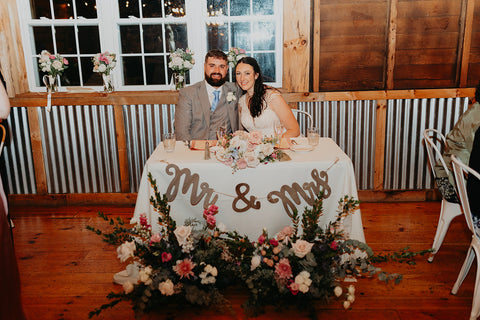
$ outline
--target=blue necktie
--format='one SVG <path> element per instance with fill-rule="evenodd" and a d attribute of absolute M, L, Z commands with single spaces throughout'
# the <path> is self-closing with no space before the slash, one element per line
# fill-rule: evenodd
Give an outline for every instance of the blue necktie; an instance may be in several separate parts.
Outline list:
<path fill-rule="evenodd" d="M 214 96 L 214 98 L 212 102 L 211 109 L 211 111 L 214 111 L 216 108 L 218 104 L 219 100 L 220 91 L 217 90 L 213 92 Z"/>

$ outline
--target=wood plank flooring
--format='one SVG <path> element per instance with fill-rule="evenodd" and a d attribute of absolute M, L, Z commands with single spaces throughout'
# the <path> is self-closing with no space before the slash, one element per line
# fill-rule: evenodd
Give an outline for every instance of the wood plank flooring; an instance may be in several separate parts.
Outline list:
<path fill-rule="evenodd" d="M 103 242 L 100 237 L 85 228 L 89 225 L 100 228 L 106 224 L 96 214 L 100 211 L 110 215 L 123 217 L 127 222 L 133 213 L 133 206 L 79 206 L 54 208 L 38 207 L 10 207 L 15 226 L 13 231 L 16 251 L 21 276 L 24 307 L 28 319 L 49 320 L 76 320 L 88 318 L 88 312 L 108 301 L 106 295 L 112 291 L 120 291 L 122 287 L 112 284 L 113 274 L 122 270 L 125 265 L 120 263 L 116 256 L 115 248 Z M 394 262 L 378 264 L 384 271 L 402 273 L 405 279 L 398 285 L 383 283 L 376 279 L 360 279 L 356 285 L 356 300 L 351 309 L 344 311 L 340 301 L 335 300 L 327 306 L 318 306 L 318 319 L 418 319 L 468 319 L 471 308 L 475 277 L 476 261 L 457 295 L 453 296 L 450 292 L 463 262 L 471 238 L 464 219 L 461 215 L 453 221 L 441 249 L 433 263 L 428 263 L 425 256 L 418 258 L 415 266 Z M 408 246 L 413 250 L 427 249 L 431 246 L 435 232 L 440 208 L 440 202 L 416 202 L 412 203 L 361 203 L 362 217 L 367 242 L 376 253 L 397 251 Z M 172 307 L 162 312 L 144 317 L 144 319 L 246 319 L 240 304 L 246 299 L 246 293 L 232 290 L 226 296 L 232 304 L 236 315 L 217 314 L 212 310 L 201 310 L 197 308 L 183 307 L 179 310 Z M 92 319 L 134 319 L 134 314 L 128 303 L 122 303 Z M 256 319 L 307 319 L 308 315 L 292 308 L 281 313 L 268 309 L 266 314 Z"/>

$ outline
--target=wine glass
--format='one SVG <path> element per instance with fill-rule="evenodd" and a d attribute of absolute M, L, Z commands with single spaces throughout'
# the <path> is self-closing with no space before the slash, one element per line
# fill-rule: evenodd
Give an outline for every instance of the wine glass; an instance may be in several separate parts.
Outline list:
<path fill-rule="evenodd" d="M 313 147 L 317 146 L 319 142 L 319 128 L 313 127 L 311 128 L 309 128 L 307 132 L 308 143 Z"/>

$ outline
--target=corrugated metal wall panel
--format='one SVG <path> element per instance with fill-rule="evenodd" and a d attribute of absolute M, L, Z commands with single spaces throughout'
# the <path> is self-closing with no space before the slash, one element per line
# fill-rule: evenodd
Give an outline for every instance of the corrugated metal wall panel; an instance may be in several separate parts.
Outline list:
<path fill-rule="evenodd" d="M 384 190 L 402 190 L 429 189 L 434 187 L 425 149 L 423 143 L 423 131 L 427 128 L 433 128 L 439 130 L 445 135 L 451 130 L 460 116 L 468 107 L 468 98 L 442 98 L 438 99 L 419 99 L 389 100 L 387 107 L 385 166 Z"/>
<path fill-rule="evenodd" d="M 155 104 L 153 105 L 124 105 L 123 108 L 126 135 L 128 159 L 130 175 L 130 192 L 137 192 L 143 168 L 148 158 L 152 153 L 156 147 L 162 140 L 162 133 L 173 132 L 174 111 L 175 105 L 162 104 L 162 105 Z"/>
<path fill-rule="evenodd" d="M 373 189 L 374 181 L 375 137 L 376 115 L 376 101 L 358 100 L 360 101 L 340 101 L 299 103 L 298 108 L 310 113 L 314 120 L 314 126 L 320 127 L 320 135 L 324 137 L 331 137 L 340 147 L 352 160 L 356 175 L 357 188 L 362 190 L 369 189 Z"/>
<path fill-rule="evenodd" d="M 100 193 L 121 192 L 120 176 L 113 106 L 52 106 L 50 113 L 44 108 L 37 108 L 38 112 L 45 166 L 48 193 Z"/>
<path fill-rule="evenodd" d="M 17 108 L 12 108 L 9 116 L 6 121 L 6 128 L 8 132 L 7 137 L 2 155 L 5 167 L 7 184 L 4 187 L 9 194 L 37 194 L 31 144 L 30 139 L 30 130 L 28 122 L 27 107 L 19 107 Z"/>

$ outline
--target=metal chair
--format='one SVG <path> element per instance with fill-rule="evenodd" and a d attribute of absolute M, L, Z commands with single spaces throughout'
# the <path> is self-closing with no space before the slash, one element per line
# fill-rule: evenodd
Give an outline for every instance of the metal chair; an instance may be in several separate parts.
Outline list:
<path fill-rule="evenodd" d="M 303 116 L 308 119 L 308 127 L 312 126 L 313 124 L 313 117 L 307 112 L 302 110 L 296 109 L 291 109 L 294 115 L 298 122 L 299 120 L 299 115 L 301 114 L 305 115 Z"/>
<path fill-rule="evenodd" d="M 440 248 L 450 225 L 452 220 L 463 213 L 459 203 L 447 201 L 443 195 L 442 196 L 441 208 L 436 232 L 432 246 L 433 252 L 429 255 L 428 262 L 433 262 L 434 257 Z M 438 131 L 434 129 L 426 129 L 423 133 L 426 148 L 429 162 L 434 178 L 436 178 L 435 170 L 434 170 L 436 162 L 439 160 L 444 168 L 446 172 L 450 172 L 442 156 L 441 150 L 445 147 L 445 137 Z"/>
<path fill-rule="evenodd" d="M 451 293 L 455 295 L 465 278 L 476 256 L 477 259 L 477 266 L 475 283 L 472 307 L 470 315 L 470 320 L 476 320 L 480 315 L 480 231 L 478 227 L 474 225 L 469 204 L 465 180 L 465 174 L 471 174 L 480 180 L 480 174 L 460 161 L 460 160 L 453 155 L 451 157 L 455 179 L 459 196 L 468 227 L 472 233 L 472 240 L 468 249 L 466 258 L 463 264 L 457 279 L 452 289 Z"/>

